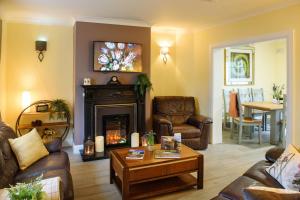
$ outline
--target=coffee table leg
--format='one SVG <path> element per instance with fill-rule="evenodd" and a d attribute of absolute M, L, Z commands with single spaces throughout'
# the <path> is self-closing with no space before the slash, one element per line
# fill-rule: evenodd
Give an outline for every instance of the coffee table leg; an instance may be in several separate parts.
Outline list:
<path fill-rule="evenodd" d="M 126 200 L 129 199 L 129 180 L 128 182 L 129 178 L 129 172 L 128 168 L 125 168 L 123 171 L 123 175 L 122 190 L 122 200 Z"/>
<path fill-rule="evenodd" d="M 113 180 L 115 177 L 115 172 L 113 168 L 112 161 L 112 160 L 113 159 L 111 155 L 110 162 L 110 184 L 113 184 Z"/>
<path fill-rule="evenodd" d="M 197 189 L 203 189 L 203 172 L 204 168 L 203 161 L 203 156 L 199 156 L 198 159 L 198 164 L 197 179 Z"/>

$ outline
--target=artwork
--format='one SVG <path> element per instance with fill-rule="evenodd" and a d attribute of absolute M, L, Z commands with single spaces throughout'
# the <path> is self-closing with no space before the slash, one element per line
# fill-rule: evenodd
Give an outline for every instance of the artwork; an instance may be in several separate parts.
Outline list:
<path fill-rule="evenodd" d="M 142 45 L 140 44 L 129 43 L 111 42 L 94 42 L 94 71 L 109 72 L 142 72 Z"/>
<path fill-rule="evenodd" d="M 254 52 L 254 48 L 243 48 L 239 49 L 235 48 L 229 48 L 225 49 L 225 85 L 250 85 L 254 84 Z"/>

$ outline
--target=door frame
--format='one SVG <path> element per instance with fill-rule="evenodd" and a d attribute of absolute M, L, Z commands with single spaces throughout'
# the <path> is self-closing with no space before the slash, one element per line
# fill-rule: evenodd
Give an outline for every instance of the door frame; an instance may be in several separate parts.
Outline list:
<path fill-rule="evenodd" d="M 295 113 L 292 108 L 293 108 L 293 88 L 294 78 L 293 74 L 294 50 L 293 52 L 294 30 L 288 30 L 288 31 L 273 33 L 264 35 L 256 36 L 248 38 L 214 44 L 209 46 L 210 62 L 209 64 L 210 68 L 210 81 L 209 85 L 210 89 L 210 99 L 214 102 L 215 100 L 213 95 L 214 91 L 213 92 L 214 86 L 214 74 L 213 72 L 215 67 L 213 57 L 214 50 L 222 48 L 225 48 L 229 46 L 235 46 L 247 44 L 252 43 L 262 42 L 279 39 L 286 39 L 287 55 L 287 86 L 286 85 L 287 91 L 287 119 L 286 144 L 293 143 L 295 141 L 294 126 L 295 117 Z M 218 126 L 211 129 L 219 131 L 216 133 L 212 132 L 211 143 L 213 144 L 222 143 L 222 127 L 218 124 L 213 124 L 213 126 Z M 209 109 L 210 116 L 213 116 L 214 107 L 212 102 Z"/>

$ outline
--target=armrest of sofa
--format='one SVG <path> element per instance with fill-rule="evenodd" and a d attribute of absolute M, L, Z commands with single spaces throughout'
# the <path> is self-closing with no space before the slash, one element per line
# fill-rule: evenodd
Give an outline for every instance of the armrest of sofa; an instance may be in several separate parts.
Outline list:
<path fill-rule="evenodd" d="M 167 136 L 172 135 L 172 131 L 173 129 L 171 121 L 170 121 L 164 117 L 160 115 L 154 115 L 153 118 L 153 127 L 154 131 L 156 134 L 156 139 L 159 144 L 160 142 L 161 136 Z"/>
<path fill-rule="evenodd" d="M 47 149 L 49 153 L 60 152 L 62 148 L 62 139 L 60 138 L 56 138 L 50 142 L 44 144 Z"/>
<path fill-rule="evenodd" d="M 279 158 L 284 151 L 285 149 L 281 147 L 274 147 L 270 149 L 266 152 L 265 156 L 266 160 L 267 160 L 273 163 Z"/>
<path fill-rule="evenodd" d="M 189 117 L 189 119 L 187 121 L 187 123 L 196 127 L 200 129 L 203 129 L 201 128 L 205 125 L 211 124 L 212 122 L 211 118 L 201 115 L 196 115 Z"/>

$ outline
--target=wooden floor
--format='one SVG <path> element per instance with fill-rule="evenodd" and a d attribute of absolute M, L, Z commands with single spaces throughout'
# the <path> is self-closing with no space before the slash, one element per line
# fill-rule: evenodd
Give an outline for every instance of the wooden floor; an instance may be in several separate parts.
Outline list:
<path fill-rule="evenodd" d="M 218 194 L 218 192 L 231 182 L 238 177 L 257 161 L 264 159 L 264 153 L 272 146 L 266 145 L 252 145 L 247 143 L 243 145 L 231 144 L 224 144 L 210 145 L 206 151 L 199 151 L 204 154 L 204 189 L 200 190 L 193 189 L 185 191 L 157 197 L 151 199 L 164 200 L 170 200 L 179 199 L 186 200 L 199 199 L 203 200 L 210 199 Z M 90 162 L 82 162 L 80 156 L 72 153 L 72 149 L 67 149 L 70 157 L 71 165 L 71 171 L 73 178 L 75 194 L 75 199 L 82 200 L 84 199 L 89 200 L 120 200 L 121 198 L 119 191 L 114 184 L 109 184 L 109 159 Z"/>

